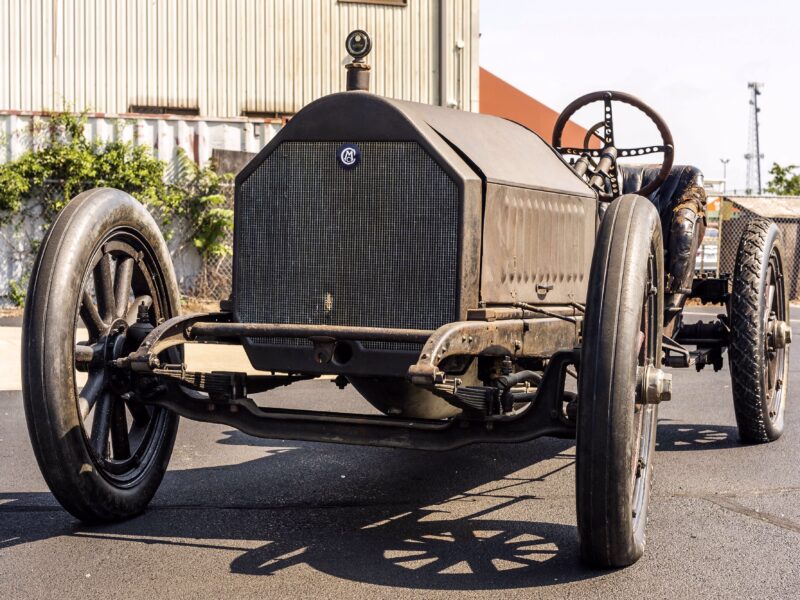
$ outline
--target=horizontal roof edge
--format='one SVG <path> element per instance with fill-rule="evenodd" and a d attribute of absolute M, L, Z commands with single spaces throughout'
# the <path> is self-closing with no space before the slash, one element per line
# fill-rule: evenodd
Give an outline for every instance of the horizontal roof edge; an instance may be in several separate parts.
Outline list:
<path fill-rule="evenodd" d="M 800 196 L 781 196 L 777 195 L 767 196 L 742 196 L 722 194 L 723 199 L 760 216 L 767 218 L 795 218 L 800 219 Z"/>

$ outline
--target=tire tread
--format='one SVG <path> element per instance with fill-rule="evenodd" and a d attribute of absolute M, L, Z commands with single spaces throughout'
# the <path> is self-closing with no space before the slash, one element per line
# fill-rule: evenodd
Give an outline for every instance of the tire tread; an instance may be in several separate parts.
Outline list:
<path fill-rule="evenodd" d="M 730 346 L 731 376 L 734 407 L 740 438 L 745 443 L 765 443 L 775 439 L 770 436 L 764 414 L 764 402 L 765 392 L 760 374 L 763 358 L 761 349 L 763 334 L 760 319 L 760 302 L 763 288 L 762 271 L 764 261 L 769 259 L 770 247 L 770 229 L 776 227 L 770 220 L 754 218 L 749 221 L 741 238 L 736 258 L 731 299 L 731 333 Z"/>

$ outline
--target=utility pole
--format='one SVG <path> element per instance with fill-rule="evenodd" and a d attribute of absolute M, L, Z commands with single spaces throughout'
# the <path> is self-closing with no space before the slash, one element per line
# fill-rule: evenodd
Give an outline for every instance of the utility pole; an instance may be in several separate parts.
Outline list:
<path fill-rule="evenodd" d="M 723 193 L 725 193 L 727 189 L 727 165 L 730 161 L 730 159 L 723 159 L 721 158 L 720 160 L 723 166 Z"/>
<path fill-rule="evenodd" d="M 745 155 L 747 162 L 747 185 L 748 193 L 752 193 L 755 189 L 758 195 L 762 194 L 761 173 L 761 160 L 764 156 L 760 151 L 759 126 L 759 119 L 758 96 L 761 95 L 761 89 L 764 84 L 753 82 L 749 82 L 747 87 L 751 90 L 750 109 L 748 151 Z"/>

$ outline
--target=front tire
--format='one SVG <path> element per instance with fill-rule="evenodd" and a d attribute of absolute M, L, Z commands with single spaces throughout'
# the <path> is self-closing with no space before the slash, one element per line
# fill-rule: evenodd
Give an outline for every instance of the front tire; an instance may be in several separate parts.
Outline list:
<path fill-rule="evenodd" d="M 43 242 L 34 265 L 25 308 L 22 340 L 23 400 L 31 442 L 42 473 L 55 498 L 74 516 L 89 523 L 122 520 L 142 512 L 155 492 L 167 468 L 179 420 L 173 412 L 144 403 L 131 373 L 111 367 L 111 361 L 134 350 L 149 327 L 180 312 L 180 298 L 167 247 L 152 217 L 141 204 L 124 192 L 112 189 L 96 189 L 78 195 L 60 213 Z"/>
<path fill-rule="evenodd" d="M 783 434 L 785 406 L 788 391 L 790 324 L 788 295 L 780 232 L 776 224 L 768 220 L 756 218 L 750 221 L 740 241 L 735 264 L 730 312 L 731 336 L 730 349 L 731 373 L 734 407 L 740 438 L 744 443 L 764 443 L 776 440 Z"/>
<path fill-rule="evenodd" d="M 627 566 L 639 559 L 643 553 L 653 467 L 658 404 L 648 401 L 642 382 L 648 372 L 660 375 L 663 302 L 663 250 L 659 214 L 646 198 L 626 194 L 612 203 L 603 218 L 592 261 L 585 317 L 579 376 L 576 465 L 576 495 L 578 532 L 582 559 L 591 565 L 605 568 Z"/>

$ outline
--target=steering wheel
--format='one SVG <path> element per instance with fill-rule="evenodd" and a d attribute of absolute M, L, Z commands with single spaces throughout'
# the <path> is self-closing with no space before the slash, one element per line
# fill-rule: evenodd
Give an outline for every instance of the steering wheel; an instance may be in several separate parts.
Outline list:
<path fill-rule="evenodd" d="M 555 149 L 563 155 L 581 157 L 594 168 L 589 184 L 599 189 L 601 198 L 612 199 L 620 194 L 621 187 L 618 176 L 617 157 L 639 156 L 656 153 L 664 153 L 664 159 L 657 177 L 634 193 L 647 196 L 656 190 L 666 180 L 674 161 L 674 147 L 672 135 L 665 121 L 651 108 L 639 99 L 626 93 L 613 91 L 598 91 L 583 96 L 570 103 L 559 116 L 554 127 L 552 143 Z M 634 107 L 646 115 L 655 125 L 661 136 L 661 143 L 657 145 L 620 149 L 615 146 L 612 102 L 620 102 Z M 584 139 L 583 148 L 563 147 L 561 141 L 564 128 L 571 117 L 580 109 L 590 104 L 602 101 L 604 105 L 604 119 L 590 128 Z M 588 147 L 593 136 L 599 138 L 602 144 L 602 149 Z M 604 179 L 610 183 L 611 195 L 605 193 Z M 602 126 L 603 135 L 598 134 Z"/>

